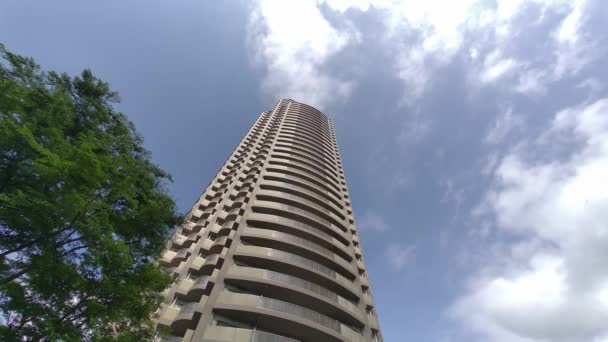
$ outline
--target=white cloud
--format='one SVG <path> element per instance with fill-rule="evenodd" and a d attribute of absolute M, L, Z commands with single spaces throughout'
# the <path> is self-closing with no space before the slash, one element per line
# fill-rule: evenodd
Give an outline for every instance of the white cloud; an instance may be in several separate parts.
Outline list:
<path fill-rule="evenodd" d="M 555 79 L 559 79 L 567 75 L 578 73 L 581 69 L 592 61 L 598 55 L 599 45 L 583 35 L 582 28 L 587 19 L 588 14 L 586 12 L 589 4 L 587 0 L 574 0 L 570 2 L 570 11 L 557 29 L 553 33 L 553 37 L 557 44 L 555 51 L 555 55 L 556 61 L 553 67 L 553 75 Z"/>
<path fill-rule="evenodd" d="M 331 8 L 336 11 L 343 13 L 352 8 L 357 9 L 364 12 L 368 10 L 371 4 L 369 0 L 319 0 L 320 3 L 325 3 Z"/>
<path fill-rule="evenodd" d="M 413 245 L 405 245 L 398 243 L 394 242 L 389 244 L 386 250 L 385 255 L 387 258 L 391 267 L 397 271 L 403 270 L 402 269 L 415 258 L 416 251 L 416 247 Z"/>
<path fill-rule="evenodd" d="M 385 221 L 383 217 L 369 210 L 367 210 L 362 218 L 358 222 L 358 226 L 359 230 L 364 231 L 368 231 L 383 232 L 390 229 L 389 225 Z"/>
<path fill-rule="evenodd" d="M 495 179 L 483 205 L 485 213 L 493 215 L 497 228 L 521 242 L 513 244 L 502 260 L 494 260 L 485 264 L 485 270 L 474 278 L 468 291 L 451 308 L 450 314 L 482 340 L 501 341 L 560 341 L 569 342 L 606 341 L 608 337 L 608 301 L 608 265 L 608 188 L 605 184 L 608 173 L 608 97 L 593 103 L 566 109 L 557 113 L 550 129 L 534 143 L 516 149 L 503 158 L 495 173 Z M 572 140 L 574 152 L 556 158 L 546 150 Z"/>
<path fill-rule="evenodd" d="M 485 143 L 490 144 L 496 144 L 501 142 L 514 130 L 523 128 L 524 122 L 523 118 L 513 113 L 513 108 L 508 108 L 505 112 L 497 117 L 492 127 L 488 131 L 484 140 Z"/>
<path fill-rule="evenodd" d="M 531 95 L 544 95 L 546 92 L 546 81 L 547 79 L 546 72 L 541 70 L 525 70 L 519 74 L 518 81 L 514 88 L 515 91 L 519 93 Z"/>
<path fill-rule="evenodd" d="M 325 71 L 327 61 L 346 46 L 352 38 L 352 34 L 340 31 L 331 25 L 322 14 L 316 3 L 312 1 L 299 1 L 291 2 L 271 0 L 262 0 L 257 2 L 250 18 L 249 31 L 249 44 L 256 62 L 261 64 L 267 69 L 263 88 L 275 98 L 288 97 L 323 108 L 335 101 L 348 97 L 353 86 L 351 82 L 340 79 Z"/>
<path fill-rule="evenodd" d="M 518 64 L 514 59 L 508 58 L 493 60 L 492 56 L 487 56 L 490 58 L 486 58 L 486 63 L 483 71 L 481 75 L 481 81 L 484 83 L 492 83 L 506 76 L 517 68 Z"/>
<path fill-rule="evenodd" d="M 412 103 L 430 87 L 442 66 L 452 62 L 463 47 L 469 57 L 464 60 L 466 72 L 474 73 L 481 85 L 492 84 L 510 77 L 515 81 L 511 88 L 518 92 L 533 95 L 544 94 L 546 83 L 577 73 L 595 58 L 597 44 L 583 34 L 588 12 L 587 0 L 460 0 L 454 1 L 432 0 L 315 0 L 301 1 L 259 0 L 254 7 L 249 24 L 249 45 L 256 63 L 265 69 L 264 90 L 275 97 L 290 97 L 322 107 L 347 99 L 355 85 L 355 81 L 342 78 L 328 69 L 328 62 L 347 47 L 364 48 L 369 45 L 360 42 L 361 34 L 349 19 L 353 11 L 366 12 L 375 11 L 382 19 L 384 27 L 378 43 L 384 54 L 392 58 L 396 76 L 405 82 L 406 103 Z M 523 34 L 542 23 L 548 12 L 562 19 L 547 34 L 547 43 L 541 60 L 537 60 L 537 53 L 524 57 L 511 55 L 512 47 L 516 47 Z M 524 28 L 517 19 L 533 6 L 542 15 L 535 21 L 528 21 Z M 332 9 L 334 21 L 347 24 L 339 26 L 332 25 L 323 14 L 321 7 Z M 342 65 L 345 71 L 352 66 Z"/>
<path fill-rule="evenodd" d="M 572 2 L 572 11 L 568 15 L 561 23 L 555 33 L 556 38 L 558 42 L 564 43 L 571 44 L 576 44 L 580 39 L 580 31 L 584 18 L 584 7 L 587 5 L 586 0 L 576 0 Z"/>
<path fill-rule="evenodd" d="M 515 20 L 529 7 L 536 6 L 542 13 L 551 12 L 560 13 L 564 19 L 556 30 L 561 32 L 555 38 L 569 40 L 580 35 L 584 10 L 584 1 L 573 2 L 564 0 L 500 0 L 493 2 L 479 0 L 439 1 L 399 1 L 371 1 L 371 7 L 385 11 L 385 20 L 389 37 L 387 45 L 394 46 L 405 37 L 418 36 L 414 43 L 404 44 L 396 54 L 396 65 L 399 77 L 405 82 L 409 95 L 415 98 L 423 94 L 431 82 L 438 67 L 451 62 L 456 54 L 463 46 L 467 47 L 470 59 L 466 61 L 468 70 L 477 74 L 477 62 L 483 54 L 488 54 L 482 59 L 481 72 L 477 80 L 486 84 L 493 83 L 520 70 L 528 61 L 520 61 L 503 53 L 509 47 L 517 44 L 520 24 L 515 24 Z M 575 57 L 579 57 L 579 66 L 585 65 L 588 60 L 582 60 L 577 48 L 570 46 L 562 46 L 561 53 L 556 54 L 551 62 L 543 61 L 542 67 L 551 67 L 560 71 L 559 78 L 567 71 L 576 72 L 581 69 L 574 68 Z M 521 77 L 518 88 L 522 91 L 543 89 L 544 85 L 534 83 L 533 74 Z M 477 41 L 476 36 L 487 37 Z M 486 32 L 493 32 L 493 36 L 488 36 Z M 551 55 L 553 50 L 549 50 L 546 54 Z M 488 37 L 494 42 L 488 44 Z M 470 38 L 465 44 L 465 37 Z"/>

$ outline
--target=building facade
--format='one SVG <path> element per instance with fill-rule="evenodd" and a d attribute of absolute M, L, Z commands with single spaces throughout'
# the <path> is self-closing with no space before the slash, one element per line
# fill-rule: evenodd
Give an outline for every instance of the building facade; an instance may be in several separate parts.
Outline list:
<path fill-rule="evenodd" d="M 170 241 L 160 261 L 161 266 L 176 276 L 174 284 L 166 291 L 166 303 L 159 308 L 157 322 L 160 331 L 159 340 L 182 341 L 258 341 L 262 342 L 381 341 L 380 329 L 371 292 L 333 126 L 324 114 L 310 106 L 284 98 L 276 104 L 272 111 L 262 113 L 200 197 Z"/>

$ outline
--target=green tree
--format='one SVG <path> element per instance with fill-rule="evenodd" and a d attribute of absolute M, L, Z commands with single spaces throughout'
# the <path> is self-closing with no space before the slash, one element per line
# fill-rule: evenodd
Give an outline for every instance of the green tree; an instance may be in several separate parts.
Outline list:
<path fill-rule="evenodd" d="M 42 71 L 31 58 L 25 58 L 8 51 L 0 45 L 0 340 L 89 341 L 119 340 L 126 341 L 141 341 L 150 339 L 153 329 L 152 317 L 162 298 L 160 292 L 171 283 L 171 278 L 154 264 L 170 231 L 179 221 L 174 202 L 168 194 L 165 187 L 170 177 L 151 161 L 133 124 L 113 107 L 119 96 L 87 69 L 78 77 Z"/>

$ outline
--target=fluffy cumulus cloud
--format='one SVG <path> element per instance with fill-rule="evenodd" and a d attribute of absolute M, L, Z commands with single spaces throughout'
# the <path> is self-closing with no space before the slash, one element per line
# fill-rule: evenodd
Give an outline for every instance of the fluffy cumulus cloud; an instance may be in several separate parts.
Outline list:
<path fill-rule="evenodd" d="M 263 66 L 265 70 L 264 89 L 275 97 L 290 97 L 322 108 L 334 101 L 346 97 L 350 94 L 352 86 L 350 82 L 334 76 L 326 71 L 326 64 L 329 59 L 344 48 L 354 37 L 348 32 L 338 30 L 323 16 L 317 3 L 313 1 L 298 1 L 262 0 L 256 3 L 249 22 L 249 46 L 255 63 Z"/>
<path fill-rule="evenodd" d="M 608 189 L 605 185 L 608 173 L 608 98 L 563 110 L 556 114 L 551 127 L 535 141 L 521 145 L 503 158 L 496 169 L 493 184 L 479 212 L 491 215 L 500 231 L 521 242 L 510 244 L 501 258 L 488 263 L 484 272 L 472 281 L 469 291 L 452 307 L 451 314 L 484 340 L 501 341 L 566 341 L 571 342 L 608 341 L 608 264 Z"/>
<path fill-rule="evenodd" d="M 415 43 L 404 45 L 398 60 L 399 74 L 414 95 L 420 95 L 427 89 L 429 81 L 439 67 L 453 61 L 460 51 L 466 48 L 468 57 L 464 59 L 465 67 L 476 81 L 484 85 L 495 83 L 505 78 L 513 77 L 519 80 L 514 87 L 515 91 L 541 93 L 545 83 L 579 71 L 593 59 L 592 49 L 594 43 L 582 37 L 581 31 L 585 18 L 586 1 L 538 0 L 499 1 L 462 0 L 449 2 L 437 1 L 396 1 L 390 2 L 380 1 L 377 7 L 384 7 L 390 14 L 388 18 L 389 32 L 408 32 L 416 37 Z M 540 26 L 548 14 L 558 16 L 560 22 L 553 30 L 543 57 L 540 61 L 532 55 L 525 56 L 526 60 L 514 51 L 518 41 L 522 39 L 522 30 L 534 31 L 535 26 Z M 521 17 L 533 8 L 542 14 L 536 22 L 526 22 L 523 30 Z"/>
<path fill-rule="evenodd" d="M 409 0 L 315 0 L 291 2 L 272 0 L 261 0 L 256 2 L 249 26 L 250 46 L 254 60 L 266 70 L 264 89 L 275 97 L 290 96 L 324 107 L 338 100 L 347 99 L 356 85 L 357 79 L 345 79 L 332 72 L 326 65 L 338 54 L 347 48 L 364 49 L 367 45 L 359 29 L 351 22 L 349 15 L 354 11 L 380 14 L 383 24 L 380 40 L 384 53 L 393 57 L 394 75 L 403 80 L 410 102 L 424 94 L 438 69 L 451 62 L 464 50 L 466 68 L 478 83 L 492 84 L 506 78 L 514 78 L 513 91 L 536 95 L 543 94 L 547 83 L 578 72 L 597 56 L 593 51 L 598 45 L 585 35 L 582 29 L 587 18 L 587 0 L 461 0 L 453 1 L 431 0 L 427 1 Z M 558 17 L 557 22 L 548 34 L 542 58 L 532 54 L 523 59 L 512 50 L 525 32 L 541 26 L 546 17 Z M 350 24 L 337 26 L 328 20 L 322 9 L 332 11 L 332 17 Z M 526 12 L 540 13 L 536 21 L 520 20 Z"/>

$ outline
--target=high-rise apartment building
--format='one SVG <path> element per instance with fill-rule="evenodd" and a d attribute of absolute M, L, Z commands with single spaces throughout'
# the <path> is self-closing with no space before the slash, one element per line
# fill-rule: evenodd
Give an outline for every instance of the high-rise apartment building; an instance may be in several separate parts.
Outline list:
<path fill-rule="evenodd" d="M 270 112 L 263 112 L 187 215 L 185 222 L 174 235 L 159 263 L 177 277 L 166 293 L 167 300 L 158 311 L 158 325 L 175 337 L 162 338 L 174 341 L 258 341 L 262 342 L 381 341 L 378 321 L 367 275 L 332 122 L 321 112 L 307 105 L 283 98 Z"/>

